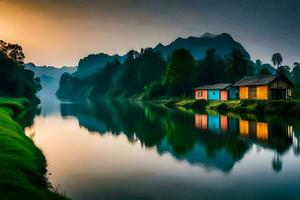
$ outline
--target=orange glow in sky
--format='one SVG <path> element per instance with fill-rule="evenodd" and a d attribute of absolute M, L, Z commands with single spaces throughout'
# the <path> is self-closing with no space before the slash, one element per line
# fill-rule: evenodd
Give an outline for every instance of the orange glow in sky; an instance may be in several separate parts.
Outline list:
<path fill-rule="evenodd" d="M 19 43 L 24 49 L 26 57 L 25 62 L 33 62 L 38 65 L 71 66 L 77 65 L 79 59 L 93 53 L 124 54 L 132 49 L 137 50 L 148 47 L 153 47 L 159 43 L 168 44 L 179 37 L 186 38 L 190 36 L 198 37 L 208 31 L 215 34 L 226 33 L 231 34 L 235 40 L 241 43 L 251 55 L 253 60 L 260 59 L 264 62 L 270 62 L 271 55 L 276 52 L 280 52 L 284 58 L 284 63 L 291 64 L 299 59 L 299 25 L 300 16 L 298 11 L 299 1 L 292 1 L 282 4 L 271 4 L 267 1 L 255 0 L 248 1 L 232 0 L 221 1 L 217 0 L 171 0 L 94 0 L 90 1 L 84 0 L 0 0 L 0 39 L 12 43 Z M 280 26 L 285 28 L 276 28 Z"/>

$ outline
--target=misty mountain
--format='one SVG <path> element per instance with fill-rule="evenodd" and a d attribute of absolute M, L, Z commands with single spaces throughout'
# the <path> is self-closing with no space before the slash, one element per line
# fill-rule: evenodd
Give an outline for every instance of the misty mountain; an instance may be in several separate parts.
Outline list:
<path fill-rule="evenodd" d="M 202 59 L 206 53 L 207 49 L 211 49 L 214 48 L 220 56 L 224 57 L 230 54 L 233 48 L 239 49 L 245 56 L 246 58 L 250 59 L 250 54 L 246 51 L 242 45 L 234 40 L 230 34 L 224 33 L 219 35 L 215 35 L 210 33 L 205 33 L 205 34 L 199 37 L 190 37 L 185 39 L 183 38 L 179 38 L 174 41 L 168 45 L 165 46 L 161 43 L 157 45 L 154 49 L 154 50 L 158 51 L 166 58 L 170 55 L 171 55 L 174 50 L 184 48 L 190 51 L 191 54 L 197 59 Z"/>
<path fill-rule="evenodd" d="M 102 70 L 108 62 L 111 62 L 115 60 L 120 60 L 118 61 L 122 62 L 125 60 L 126 56 L 112 55 L 112 56 L 107 54 L 101 53 L 97 54 L 92 54 L 87 56 L 87 57 L 80 59 L 80 60 L 78 64 L 78 69 L 74 74 L 74 76 L 80 79 L 84 78 Z"/>
<path fill-rule="evenodd" d="M 59 81 L 63 73 L 74 73 L 77 69 L 77 67 L 66 67 L 58 68 L 51 66 L 34 66 L 36 65 L 32 63 L 28 63 L 24 65 L 26 70 L 27 69 L 33 71 L 36 77 L 40 78 L 41 85 L 42 87 L 42 91 L 40 91 L 40 94 L 55 94 L 55 93 L 59 86 Z"/>

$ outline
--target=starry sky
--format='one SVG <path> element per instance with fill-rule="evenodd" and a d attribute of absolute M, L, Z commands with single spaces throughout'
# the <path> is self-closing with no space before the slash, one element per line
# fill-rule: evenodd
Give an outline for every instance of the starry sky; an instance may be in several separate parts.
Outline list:
<path fill-rule="evenodd" d="M 269 62 L 273 53 L 280 52 L 284 59 L 284 64 L 292 65 L 294 61 L 300 62 L 300 0 L 62 0 L 0 0 L 0 39 L 8 42 L 20 44 L 24 49 L 27 62 L 31 61 L 38 65 L 71 66 L 77 65 L 79 59 L 91 53 L 102 52 L 112 54 L 124 54 L 131 49 L 138 50 L 145 47 L 152 47 L 160 42 L 167 44 L 179 37 L 200 36 L 206 32 L 217 34 L 225 32 L 230 34 L 248 50 L 253 60 L 260 59 L 265 62 Z"/>

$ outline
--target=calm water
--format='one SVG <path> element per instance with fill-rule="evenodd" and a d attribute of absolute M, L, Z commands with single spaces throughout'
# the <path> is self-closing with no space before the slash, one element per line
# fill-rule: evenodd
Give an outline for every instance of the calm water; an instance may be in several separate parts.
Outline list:
<path fill-rule="evenodd" d="M 55 99 L 48 98 L 42 104 L 41 114 L 35 118 L 34 125 L 26 129 L 27 133 L 44 152 L 48 161 L 49 179 L 57 189 L 72 198 L 88 200 L 93 199 L 273 199 L 300 199 L 300 119 L 277 117 L 248 115 L 240 116 L 232 114 L 222 115 L 215 113 L 195 113 L 188 111 L 179 111 L 141 103 L 132 103 L 125 101 L 119 101 L 99 100 L 95 102 L 88 101 L 79 103 L 59 102 Z"/>

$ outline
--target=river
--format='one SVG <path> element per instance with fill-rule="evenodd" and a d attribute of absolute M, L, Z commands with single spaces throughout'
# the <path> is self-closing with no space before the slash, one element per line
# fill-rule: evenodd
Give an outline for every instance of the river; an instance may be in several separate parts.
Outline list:
<path fill-rule="evenodd" d="M 47 158 L 49 174 L 49 180 L 58 191 L 75 200 L 110 199 L 227 199 L 300 199 L 300 119 L 283 116 L 272 116 L 238 115 L 231 113 L 222 115 L 213 112 L 205 113 L 195 113 L 189 110 L 171 109 L 146 103 L 101 99 L 96 101 L 66 102 L 60 102 L 55 97 L 42 99 L 41 113 L 36 116 L 32 126 L 26 128 L 26 134 L 33 139 L 36 145 L 41 148 Z"/>

